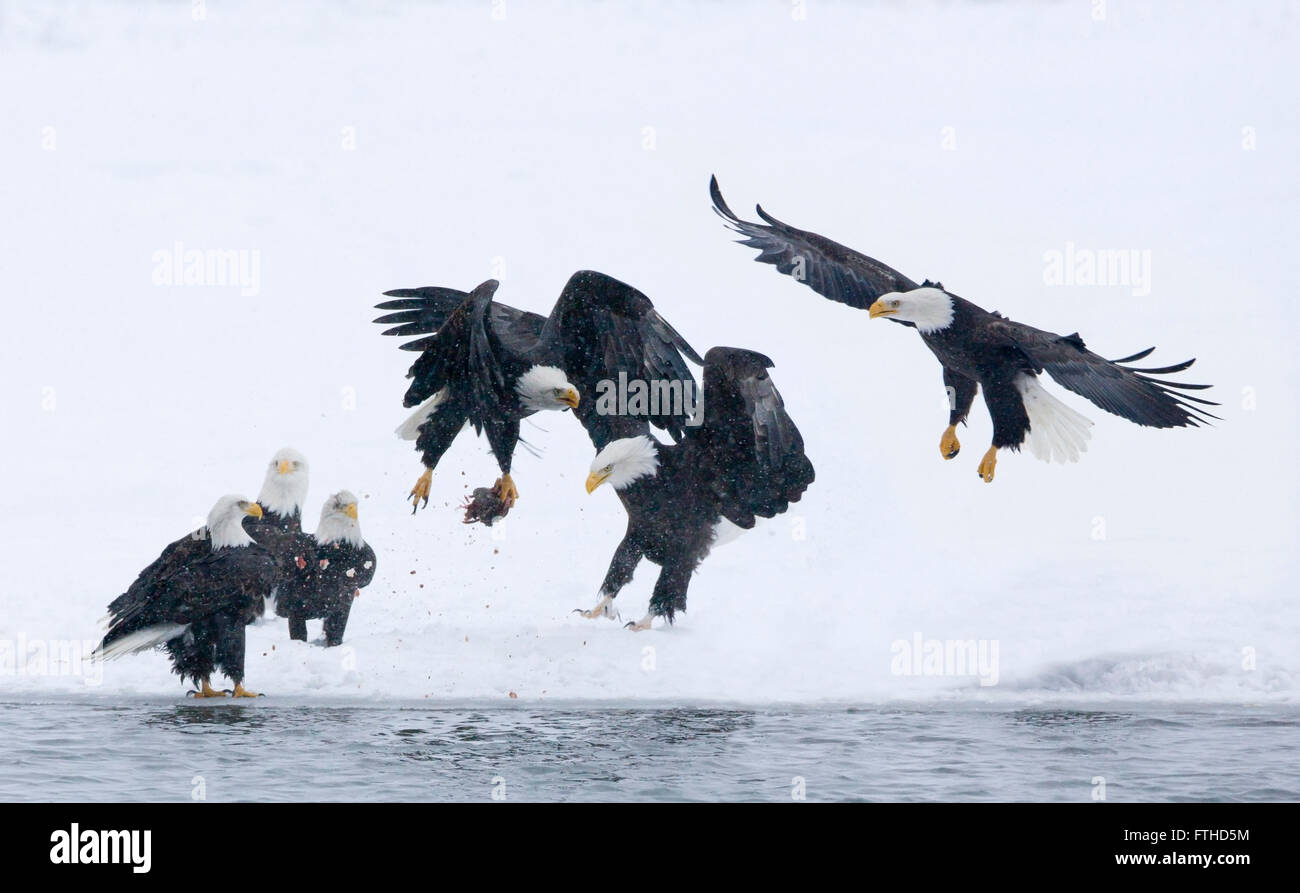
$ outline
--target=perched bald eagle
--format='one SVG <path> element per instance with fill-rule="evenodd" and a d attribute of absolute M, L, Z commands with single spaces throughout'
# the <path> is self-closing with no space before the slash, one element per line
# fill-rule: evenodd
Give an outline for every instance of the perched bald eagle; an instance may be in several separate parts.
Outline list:
<path fill-rule="evenodd" d="M 359 523 L 357 498 L 350 491 L 340 491 L 327 499 L 322 508 L 319 524 L 312 536 L 305 572 L 283 587 L 275 603 L 278 616 L 288 618 L 291 639 L 307 641 L 307 619 L 324 618 L 325 646 L 336 646 L 341 644 L 353 601 L 374 578 L 377 559 L 373 550 L 363 539 Z"/>
<path fill-rule="evenodd" d="M 393 290 L 384 294 L 396 299 L 377 305 L 377 309 L 394 311 L 374 321 L 392 326 L 384 335 L 426 335 L 400 347 L 421 353 L 408 374 L 412 380 L 403 404 L 418 409 L 397 431 L 402 438 L 414 440 L 426 469 L 410 493 L 414 506 L 427 505 L 432 471 L 466 422 L 486 435 L 502 474 L 489 495 L 496 499 L 492 511 L 472 504 L 466 518 L 490 523 L 508 512 L 519 493 L 509 473 L 521 419 L 539 410 L 573 410 L 598 447 L 635 430 L 646 420 L 679 439 L 687 418 L 665 406 L 638 419 L 601 412 L 591 398 L 600 384 L 624 378 L 647 382 L 670 381 L 694 391 L 694 380 L 681 355 L 702 362 L 690 345 L 660 316 L 649 299 L 634 288 L 599 272 L 579 271 L 568 280 L 549 317 L 492 302 L 499 282 L 489 279 L 469 293 L 438 287 Z"/>
<path fill-rule="evenodd" d="M 678 444 L 663 444 L 648 432 L 610 442 L 594 458 L 586 484 L 589 493 L 607 482 L 617 493 L 628 515 L 628 528 L 615 553 L 594 608 L 578 612 L 587 617 L 614 616 L 612 601 L 630 580 L 640 560 L 645 557 L 661 568 L 645 618 L 626 627 L 635 630 L 647 630 L 658 615 L 672 622 L 677 611 L 685 611 L 687 590 L 693 570 L 703 561 L 723 529 L 751 530 L 758 517 L 770 518 L 784 512 L 814 480 L 814 468 L 804 452 L 802 439 L 767 371 L 773 364 L 767 356 L 743 349 L 713 347 L 704 358 L 704 418 L 701 426 L 690 428 Z"/>
<path fill-rule="evenodd" d="M 242 525 L 245 517 L 261 518 L 261 507 L 239 496 L 231 495 L 218 500 L 208 516 L 202 554 L 146 569 L 134 583 L 135 597 L 126 601 L 118 599 L 110 606 L 109 629 L 91 656 L 109 660 L 163 644 L 172 658 L 174 672 L 193 681 L 199 690 L 191 694 L 197 697 L 221 697 L 223 692 L 211 688 L 210 677 L 215 669 L 224 672 L 234 684 L 233 697 L 256 697 L 256 693 L 244 690 L 245 626 L 255 618 L 278 571 L 272 554 L 254 542 Z"/>
<path fill-rule="evenodd" d="M 279 572 L 273 586 L 266 594 L 273 599 L 278 597 L 278 591 L 302 573 L 311 544 L 310 537 L 302 531 L 302 507 L 308 487 L 309 466 L 305 457 L 293 448 L 282 448 L 270 460 L 257 501 L 263 514 L 245 522 L 245 528 L 259 545 L 267 549 L 276 560 Z"/>
<path fill-rule="evenodd" d="M 277 451 L 267 465 L 262 486 L 257 501 L 263 511 L 263 516 L 246 524 L 246 528 L 262 531 L 273 529 L 280 531 L 301 531 L 302 509 L 309 483 L 309 466 L 305 456 L 297 450 L 286 447 Z"/>
<path fill-rule="evenodd" d="M 1138 368 L 1128 365 L 1147 357 L 1155 347 L 1112 361 L 1088 350 L 1078 333 L 1063 336 L 1019 323 L 983 309 L 928 280 L 919 285 L 886 265 L 817 234 L 796 229 L 755 208 L 767 225 L 743 221 L 724 202 L 715 176 L 709 184 L 714 208 L 732 230 L 746 237 L 740 243 L 761 250 L 756 260 L 773 265 L 830 299 L 915 328 L 941 363 L 950 406 L 949 424 L 940 437 L 940 455 L 950 460 L 960 452 L 955 425 L 964 423 L 980 388 L 993 423 L 992 443 L 980 461 L 977 472 L 985 482 L 992 482 L 999 448 L 1017 450 L 1027 443 L 1032 454 L 1043 461 L 1074 462 L 1086 448 L 1092 422 L 1049 393 L 1038 380 L 1042 373 L 1106 411 L 1144 426 L 1163 428 L 1194 426 L 1219 418 L 1197 407 L 1217 404 L 1182 392 L 1211 387 L 1154 378 L 1187 370 L 1196 360 L 1160 367 Z"/>

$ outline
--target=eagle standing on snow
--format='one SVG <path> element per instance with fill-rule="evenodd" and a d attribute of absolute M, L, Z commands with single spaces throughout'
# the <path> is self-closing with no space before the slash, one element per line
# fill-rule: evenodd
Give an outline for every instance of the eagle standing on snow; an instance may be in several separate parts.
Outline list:
<path fill-rule="evenodd" d="M 309 466 L 306 459 L 299 451 L 284 447 L 274 455 L 269 463 L 257 502 L 262 511 L 261 515 L 246 522 L 245 527 L 257 543 L 268 550 L 276 560 L 279 573 L 268 596 L 279 598 L 279 591 L 302 574 L 311 544 L 310 537 L 302 531 L 302 507 L 308 487 Z"/>
<path fill-rule="evenodd" d="M 643 557 L 662 567 L 646 615 L 640 622 L 626 624 L 629 629 L 646 630 L 657 615 L 672 622 L 676 611 L 685 611 L 690 576 L 716 543 L 722 528 L 750 530 L 758 517 L 771 518 L 786 511 L 790 502 L 798 501 L 814 479 L 814 468 L 804 453 L 802 439 L 768 373 L 773 361 L 761 354 L 736 348 L 714 347 L 704 358 L 704 420 L 675 445 L 664 444 L 645 433 L 613 441 L 597 452 L 585 485 L 589 494 L 606 482 L 616 491 L 628 515 L 628 529 L 616 551 L 600 591 L 601 600 L 593 609 L 577 611 L 586 617 L 614 617 L 612 603 Z"/>
<path fill-rule="evenodd" d="M 600 272 L 580 271 L 568 280 L 549 317 L 492 302 L 499 283 L 490 279 L 468 293 L 438 286 L 385 292 L 395 299 L 377 305 L 377 309 L 398 311 L 378 318 L 375 323 L 397 324 L 383 335 L 426 335 L 400 347 L 421 353 L 408 374 L 412 381 L 403 403 L 418 409 L 396 432 L 404 439 L 415 440 L 426 470 L 409 494 L 414 506 L 427 505 L 433 469 L 466 423 L 486 434 L 502 474 L 490 492 L 480 489 L 467 507 L 466 520 L 489 523 L 507 514 L 519 494 L 509 472 L 522 418 L 540 410 L 573 410 L 598 447 L 635 430 L 647 420 L 679 440 L 687 419 L 668 408 L 641 417 L 642 421 L 599 413 L 591 397 L 600 382 L 619 379 L 620 371 L 633 380 L 676 382 L 679 389 L 696 384 L 681 355 L 702 362 L 690 345 L 659 315 L 645 294 Z"/>
<path fill-rule="evenodd" d="M 965 421 L 980 387 L 993 424 L 992 443 L 979 464 L 978 473 L 985 482 L 992 482 L 999 448 L 1017 450 L 1026 443 L 1034 456 L 1044 461 L 1073 462 L 1085 451 L 1092 422 L 1051 395 L 1037 380 L 1042 371 L 1102 409 L 1140 425 L 1161 428 L 1197 426 L 1217 417 L 1191 404 L 1219 405 L 1181 392 L 1211 387 L 1149 377 L 1181 372 L 1193 365 L 1195 359 L 1164 367 L 1138 368 L 1127 365 L 1149 356 L 1154 347 L 1117 360 L 1108 360 L 1088 350 L 1078 333 L 1062 336 L 1022 324 L 985 310 L 928 280 L 919 285 L 886 265 L 817 234 L 796 229 L 755 208 L 767 225 L 740 220 L 723 201 L 715 176 L 709 185 L 715 211 L 732 230 L 746 237 L 740 243 L 760 250 L 757 261 L 775 265 L 779 272 L 792 275 L 827 298 L 915 328 L 941 363 L 950 401 L 949 424 L 941 436 L 940 451 L 945 460 L 959 453 L 956 425 Z"/>
<path fill-rule="evenodd" d="M 307 641 L 307 619 L 323 618 L 326 647 L 341 645 L 353 601 L 374 577 L 376 565 L 375 553 L 362 537 L 358 517 L 358 499 L 349 491 L 341 491 L 328 498 L 322 508 L 319 524 L 313 535 L 305 572 L 284 586 L 275 604 L 279 616 L 288 618 L 291 640 Z"/>
<path fill-rule="evenodd" d="M 277 577 L 277 564 L 270 552 L 255 543 L 243 526 L 245 517 L 261 518 L 261 506 L 236 495 L 220 498 L 207 517 L 207 540 L 194 540 L 202 546 L 183 557 L 174 552 L 171 561 L 152 564 L 133 584 L 133 599 L 117 599 L 110 607 L 109 629 L 91 657 L 111 659 L 164 644 L 171 657 L 174 672 L 197 685 L 196 697 L 223 697 L 224 692 L 212 689 L 209 678 L 215 669 L 224 672 L 234 684 L 233 697 L 257 697 L 257 693 L 244 690 L 245 628 L 261 611 L 264 597 Z"/>

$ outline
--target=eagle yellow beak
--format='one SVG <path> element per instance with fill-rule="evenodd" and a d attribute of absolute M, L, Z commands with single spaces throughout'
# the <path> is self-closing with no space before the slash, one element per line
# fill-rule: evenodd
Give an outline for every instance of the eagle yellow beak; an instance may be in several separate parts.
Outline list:
<path fill-rule="evenodd" d="M 576 389 L 570 388 L 565 393 L 560 396 L 559 400 L 571 409 L 575 409 L 579 406 L 580 398 Z"/>
<path fill-rule="evenodd" d="M 247 515 L 257 518 L 263 518 L 263 512 L 261 506 L 256 503 L 251 503 L 245 511 Z"/>
<path fill-rule="evenodd" d="M 869 308 L 869 318 L 883 317 L 893 315 L 898 313 L 897 309 L 887 307 L 883 301 L 878 299 Z"/>
<path fill-rule="evenodd" d="M 352 503 L 345 506 L 344 512 L 351 520 L 358 520 L 358 507 L 356 503 Z"/>
<path fill-rule="evenodd" d="M 278 467 L 278 471 L 281 475 L 289 473 L 291 469 L 291 463 L 287 460 L 280 460 Z"/>
<path fill-rule="evenodd" d="M 591 493 L 607 480 L 610 475 L 608 472 L 592 472 L 588 477 L 586 481 L 586 489 L 589 494 Z"/>

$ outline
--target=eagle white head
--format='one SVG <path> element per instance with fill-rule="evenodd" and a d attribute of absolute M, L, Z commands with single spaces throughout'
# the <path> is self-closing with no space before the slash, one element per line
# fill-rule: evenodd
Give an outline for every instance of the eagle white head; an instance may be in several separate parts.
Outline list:
<path fill-rule="evenodd" d="M 298 451 L 291 448 L 284 448 L 275 453 L 268 465 L 263 485 L 258 497 L 258 502 L 267 511 L 283 517 L 289 517 L 301 511 L 308 487 L 309 467 L 306 458 Z"/>
<path fill-rule="evenodd" d="M 644 435 L 612 441 L 598 453 L 592 463 L 585 487 L 589 494 L 602 484 L 608 482 L 617 490 L 623 489 L 641 478 L 656 475 L 659 464 L 658 450 L 653 439 Z"/>
<path fill-rule="evenodd" d="M 954 309 L 952 297 L 940 287 L 925 286 L 905 292 L 892 292 L 883 295 L 869 307 L 870 318 L 887 317 L 914 324 L 920 333 L 927 334 L 945 329 L 951 324 L 954 316 Z"/>
<path fill-rule="evenodd" d="M 358 499 L 349 491 L 343 490 L 332 495 L 323 504 L 319 523 L 314 534 L 316 540 L 321 543 L 346 542 L 351 545 L 359 547 L 363 544 L 358 515 Z"/>
<path fill-rule="evenodd" d="M 578 390 L 568 380 L 563 370 L 553 366 L 535 365 L 517 379 L 516 388 L 521 403 L 525 408 L 536 411 L 576 409 L 580 399 Z"/>
<path fill-rule="evenodd" d="M 220 498 L 208 514 L 207 523 L 212 549 L 246 546 L 255 542 L 243 528 L 243 521 L 247 516 L 262 518 L 262 508 L 255 502 L 251 502 L 242 496 L 232 494 Z"/>

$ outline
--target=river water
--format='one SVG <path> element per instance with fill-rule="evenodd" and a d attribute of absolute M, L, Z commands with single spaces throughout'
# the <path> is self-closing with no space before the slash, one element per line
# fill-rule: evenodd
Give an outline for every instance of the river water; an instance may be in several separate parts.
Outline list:
<path fill-rule="evenodd" d="M 1090 801 L 1247 800 L 1300 800 L 1300 708 L 1159 705 L 1050 708 L 925 705 L 807 707 L 457 706 L 278 705 L 266 698 L 256 702 L 107 704 L 102 701 L 0 702 L 0 801 L 236 800 L 567 801 L 863 800 Z"/>

